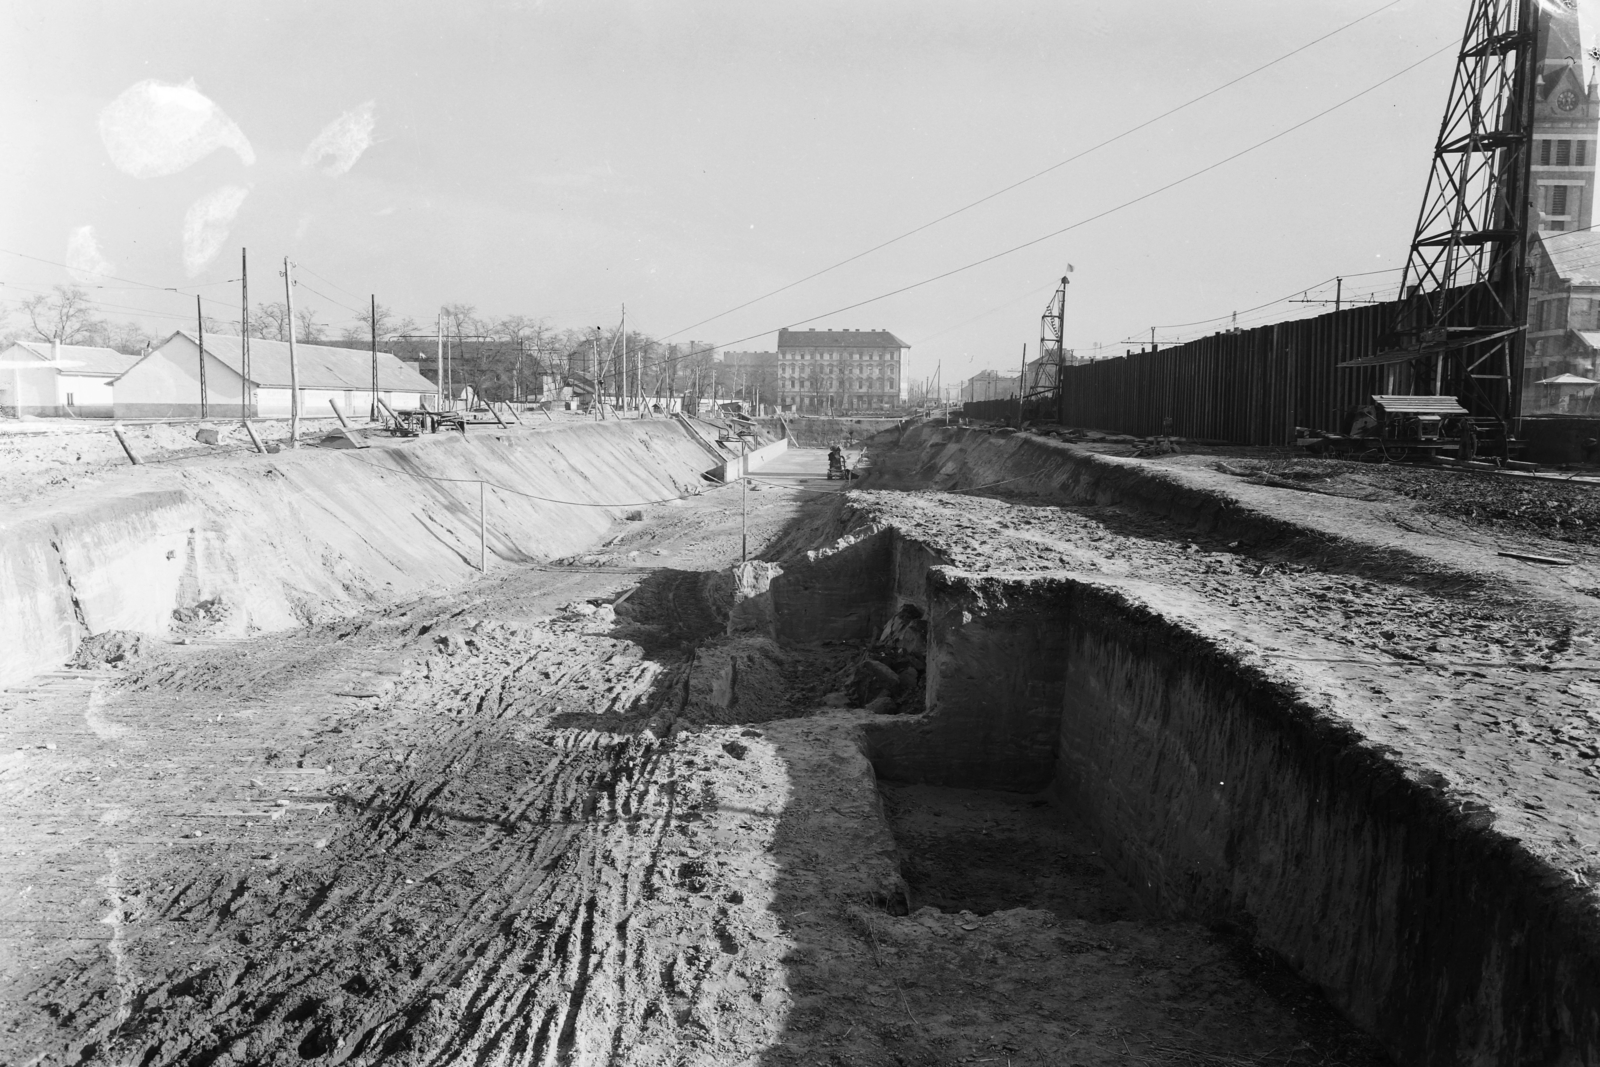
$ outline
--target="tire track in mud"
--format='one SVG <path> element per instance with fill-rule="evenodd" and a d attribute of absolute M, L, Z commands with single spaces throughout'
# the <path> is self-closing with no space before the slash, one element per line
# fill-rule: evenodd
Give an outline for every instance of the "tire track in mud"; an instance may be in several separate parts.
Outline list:
<path fill-rule="evenodd" d="M 660 859 L 662 840 L 679 808 L 673 741 L 593 729 L 550 728 L 548 697 L 580 689 L 589 713 L 629 714 L 681 669 L 603 647 L 576 661 L 564 642 L 513 655 L 485 639 L 481 657 L 504 665 L 496 669 L 442 663 L 377 705 L 380 713 L 410 724 L 385 740 L 409 750 L 402 771 L 330 797 L 341 816 L 335 842 L 314 870 L 276 873 L 271 865 L 186 883 L 161 912 L 169 920 L 209 918 L 200 935 L 220 944 L 248 943 L 247 961 L 168 983 L 168 997 L 142 995 L 112 1038 L 94 1049 L 97 1060 L 146 1064 L 396 1061 L 405 1063 L 576 1062 L 608 1058 L 695 981 L 693 969 L 660 960 L 637 910 L 677 873 Z M 187 993 L 194 1006 L 163 1009 Z"/>
<path fill-rule="evenodd" d="M 400 605 L 384 614 L 226 643 L 201 639 L 121 672 L 95 712 L 111 733 L 92 752 L 101 793 L 69 792 L 55 770 L 0 783 L 18 789 L 9 817 L 27 821 L 25 793 L 67 798 L 54 820 L 77 838 L 61 852 L 74 865 L 69 892 L 104 893 L 106 847 L 118 848 L 121 964 L 105 953 L 107 901 L 80 900 L 97 938 L 37 937 L 36 973 L 14 986 L 24 1025 L 0 1029 L 0 1063 L 37 1056 L 94 1064 L 451 1063 L 653 1062 L 763 1033 L 760 975 L 774 973 L 779 936 L 757 880 L 770 878 L 770 818 L 759 818 L 748 857 L 726 867 L 703 857 L 746 831 L 703 841 L 715 802 L 704 775 L 719 760 L 745 790 L 782 788 L 780 763 L 727 756 L 719 739 L 668 730 L 681 711 L 696 644 L 722 629 L 700 569 L 650 571 L 620 612 L 613 572 L 553 582 L 547 573 L 507 574 L 481 592 Z M 130 822 L 91 827 L 80 813 L 91 796 L 131 807 Z M 45 836 L 29 861 L 35 877 L 54 862 Z M 725 545 L 699 554 L 725 562 Z M 744 1021 L 730 1039 L 730 1010 Z"/>

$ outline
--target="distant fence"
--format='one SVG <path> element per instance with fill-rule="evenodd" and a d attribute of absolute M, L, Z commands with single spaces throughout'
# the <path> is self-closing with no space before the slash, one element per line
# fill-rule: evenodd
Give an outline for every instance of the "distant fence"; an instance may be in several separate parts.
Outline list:
<path fill-rule="evenodd" d="M 1381 392 L 1408 392 L 1406 370 L 1387 371 L 1385 367 L 1336 368 L 1338 363 L 1376 354 L 1379 335 L 1393 328 L 1395 303 L 1365 304 L 1307 319 L 1218 334 L 1174 347 L 1064 368 L 1064 389 L 1059 418 L 1069 425 L 1141 436 L 1170 432 L 1178 436 L 1243 444 L 1283 444 L 1293 442 L 1296 426 L 1339 432 L 1345 413 Z M 1016 420 L 1017 399 L 965 403 L 966 417 L 990 420 Z M 1059 417 L 1053 394 L 1027 401 L 1024 419 L 1054 421 Z M 1384 387 L 1385 373 L 1405 376 Z"/>

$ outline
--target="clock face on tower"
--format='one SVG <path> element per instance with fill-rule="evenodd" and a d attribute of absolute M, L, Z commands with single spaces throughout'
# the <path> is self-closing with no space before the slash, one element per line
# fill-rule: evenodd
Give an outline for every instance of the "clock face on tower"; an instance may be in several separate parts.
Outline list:
<path fill-rule="evenodd" d="M 1558 96 L 1556 102 L 1558 108 L 1563 111 L 1571 111 L 1575 109 L 1578 103 L 1578 95 L 1573 91 L 1569 89 L 1561 92 Z"/>

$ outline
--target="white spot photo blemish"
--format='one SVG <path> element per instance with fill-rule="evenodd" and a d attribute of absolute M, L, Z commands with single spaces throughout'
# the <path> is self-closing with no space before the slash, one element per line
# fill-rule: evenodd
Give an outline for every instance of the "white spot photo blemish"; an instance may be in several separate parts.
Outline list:
<path fill-rule="evenodd" d="M 372 143 L 375 124 L 375 101 L 369 101 L 344 113 L 330 123 L 310 142 L 302 158 L 302 167 L 320 166 L 324 174 L 337 177 L 348 172 Z"/>
<path fill-rule="evenodd" d="M 199 91 L 193 79 L 177 86 L 149 79 L 135 84 L 102 109 L 99 119 L 100 138 L 117 169 L 135 178 L 150 178 L 178 173 L 220 148 L 231 148 L 246 166 L 255 163 L 255 152 L 241 130 L 215 103 Z"/>
<path fill-rule="evenodd" d="M 97 236 L 92 225 L 77 226 L 68 233 L 66 263 L 71 277 L 82 283 L 92 283 L 112 273 L 114 268 L 101 252 Z"/>
<path fill-rule="evenodd" d="M 190 277 L 199 273 L 219 253 L 238 212 L 249 192 L 247 188 L 228 184 L 208 193 L 193 204 L 186 213 L 183 226 L 183 253 L 185 269 Z"/>

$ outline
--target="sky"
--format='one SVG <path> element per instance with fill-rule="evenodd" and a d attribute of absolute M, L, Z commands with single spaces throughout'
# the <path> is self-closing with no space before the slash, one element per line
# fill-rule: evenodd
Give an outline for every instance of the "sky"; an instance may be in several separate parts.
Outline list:
<path fill-rule="evenodd" d="M 296 299 L 337 331 L 369 297 L 427 323 L 443 303 L 545 318 L 554 327 L 614 326 L 625 304 L 630 330 L 741 350 L 774 348 L 778 327 L 890 329 L 910 345 L 906 377 L 953 381 L 1036 354 L 1041 310 L 1070 263 L 1067 345 L 1101 355 L 1212 332 L 1322 311 L 1284 298 L 1331 299 L 1333 276 L 1347 275 L 1346 295 L 1390 295 L 1408 250 L 1468 0 L 1038 2 L 982 0 L 793 0 L 785 5 L 695 0 L 412 3 L 14 0 L 0 9 L 0 121 L 10 135 L 0 161 L 0 299 L 12 303 L 57 284 L 84 284 L 106 318 L 135 319 L 158 334 L 192 324 L 196 292 L 213 318 L 238 320 L 240 248 L 248 248 L 251 303 L 283 299 L 282 260 L 295 262 Z M 953 217 L 773 296 L 761 298 L 1125 133 L 1124 137 Z M 1245 79 L 1163 119 L 1161 115 L 1246 74 Z"/>

